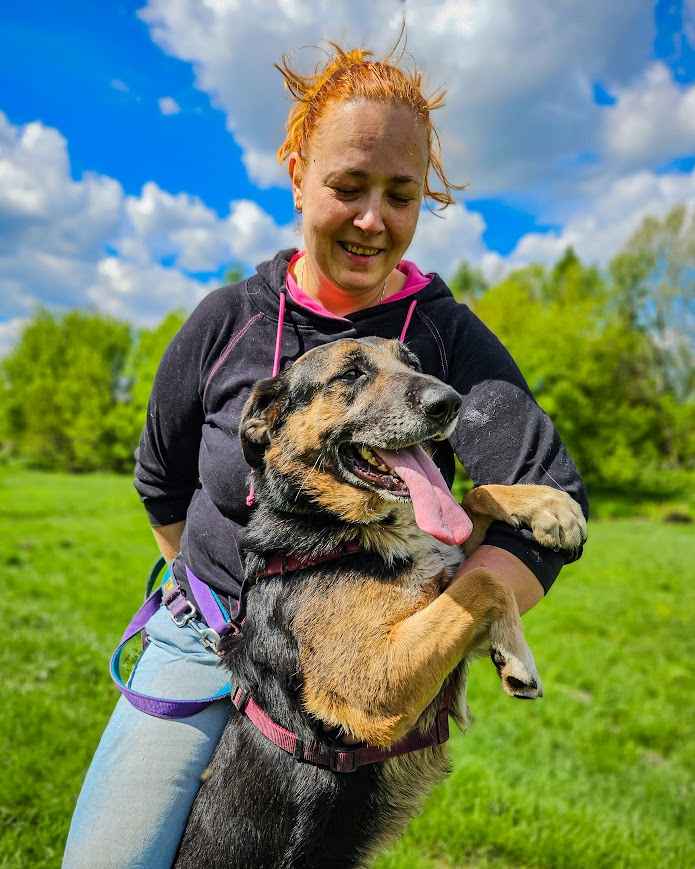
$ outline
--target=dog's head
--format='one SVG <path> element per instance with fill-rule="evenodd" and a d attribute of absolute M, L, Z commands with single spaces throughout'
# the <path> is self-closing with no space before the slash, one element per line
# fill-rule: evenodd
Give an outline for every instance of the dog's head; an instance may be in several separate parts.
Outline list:
<path fill-rule="evenodd" d="M 369 522 L 386 514 L 394 502 L 411 500 L 408 486 L 395 470 L 390 457 L 397 451 L 449 437 L 455 426 L 461 399 L 456 391 L 435 378 L 422 373 L 417 357 L 398 341 L 372 338 L 359 340 L 345 339 L 309 351 L 278 377 L 258 381 L 245 405 L 240 422 L 240 437 L 245 459 L 253 467 L 261 470 L 266 481 L 281 483 L 283 491 L 299 494 L 348 522 Z"/>

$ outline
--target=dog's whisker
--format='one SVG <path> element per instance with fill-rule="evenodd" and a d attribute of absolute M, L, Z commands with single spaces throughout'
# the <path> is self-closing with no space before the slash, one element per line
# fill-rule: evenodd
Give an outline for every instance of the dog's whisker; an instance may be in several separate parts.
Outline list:
<path fill-rule="evenodd" d="M 301 494 L 304 488 L 304 483 L 312 472 L 316 471 L 319 463 L 323 458 L 320 452 L 310 472 L 306 475 L 299 488 L 295 496 L 295 504 Z"/>

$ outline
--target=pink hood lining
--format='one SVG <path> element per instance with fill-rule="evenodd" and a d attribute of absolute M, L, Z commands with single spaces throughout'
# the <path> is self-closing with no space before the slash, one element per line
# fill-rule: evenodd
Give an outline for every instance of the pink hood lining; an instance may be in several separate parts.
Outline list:
<path fill-rule="evenodd" d="M 293 302 L 319 315 L 333 319 L 346 320 L 347 318 L 335 314 L 327 309 L 317 300 L 305 293 L 297 283 L 294 274 L 294 266 L 305 253 L 301 249 L 293 255 L 288 265 L 286 280 L 287 291 Z M 423 274 L 414 262 L 407 260 L 403 260 L 395 267 L 407 277 L 402 289 L 384 299 L 378 304 L 382 305 L 401 300 L 417 293 L 432 281 L 434 274 Z"/>

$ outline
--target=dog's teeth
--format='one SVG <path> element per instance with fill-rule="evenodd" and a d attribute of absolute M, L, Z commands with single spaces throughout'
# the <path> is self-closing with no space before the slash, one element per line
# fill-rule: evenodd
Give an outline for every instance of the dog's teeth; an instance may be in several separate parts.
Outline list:
<path fill-rule="evenodd" d="M 359 454 L 367 463 L 381 471 L 388 473 L 390 469 L 384 464 L 383 464 L 370 448 L 366 446 L 360 446 L 358 450 Z"/>

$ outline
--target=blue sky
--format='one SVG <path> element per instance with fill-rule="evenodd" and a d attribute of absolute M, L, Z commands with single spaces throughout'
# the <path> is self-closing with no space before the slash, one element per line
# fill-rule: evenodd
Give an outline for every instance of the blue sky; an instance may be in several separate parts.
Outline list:
<path fill-rule="evenodd" d="M 168 56 L 152 42 L 147 26 L 136 15 L 143 2 L 91 4 L 82 0 L 62 0 L 56 5 L 12 2 L 2 26 L 0 62 L 3 109 L 13 123 L 25 123 L 37 119 L 60 130 L 70 143 L 71 175 L 78 179 L 87 169 L 119 179 L 126 193 L 137 195 L 145 183 L 151 180 L 172 193 L 187 192 L 199 195 L 213 208 L 223 210 L 231 197 L 252 197 L 283 222 L 291 218 L 291 204 L 284 189 L 260 190 L 249 179 L 240 160 L 241 150 L 225 128 L 225 113 L 212 106 L 208 95 L 195 87 L 192 65 Z M 157 100 L 164 95 L 172 96 L 183 109 L 178 115 L 166 116 L 158 110 Z"/>
<path fill-rule="evenodd" d="M 282 168 L 272 162 L 288 106 L 273 64 L 281 53 L 331 37 L 381 50 L 392 42 L 405 8 L 411 52 L 432 83 L 449 87 L 448 103 L 438 116 L 448 174 L 470 185 L 443 223 L 424 214 L 412 253 L 422 267 L 448 275 L 463 257 L 477 263 L 492 277 L 531 261 L 551 262 L 571 242 L 587 260 L 605 264 L 647 212 L 662 213 L 677 201 L 695 202 L 695 2 L 626 0 L 615 10 L 596 0 L 548 4 L 543 0 L 501 0 L 491 5 L 472 0 L 439 0 L 402 4 L 395 0 L 336 2 L 329 30 L 318 0 L 258 0 L 250 3 L 152 0 L 141 2 L 31 4 L 5 0 L 0 38 L 0 269 L 0 348 L 9 345 L 37 303 L 61 310 L 81 304 L 141 323 L 153 323 L 171 306 L 191 307 L 234 261 L 248 269 L 279 246 L 299 241 Z M 320 56 L 308 50 L 296 53 L 299 64 L 310 68 Z"/>

